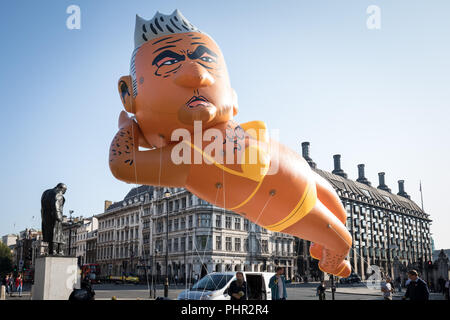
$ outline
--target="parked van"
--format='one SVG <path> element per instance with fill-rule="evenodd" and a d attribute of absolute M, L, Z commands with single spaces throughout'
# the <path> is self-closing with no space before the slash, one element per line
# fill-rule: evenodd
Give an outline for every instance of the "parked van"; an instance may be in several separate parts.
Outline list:
<path fill-rule="evenodd" d="M 232 281 L 236 280 L 236 272 L 213 272 L 205 276 L 193 285 L 190 289 L 182 291 L 178 296 L 178 300 L 230 300 L 230 296 L 226 293 Z M 269 284 L 270 278 L 276 273 L 270 272 L 249 272 L 243 271 L 244 279 L 247 283 L 248 292 L 247 294 L 248 300 L 271 300 L 272 298 Z"/>

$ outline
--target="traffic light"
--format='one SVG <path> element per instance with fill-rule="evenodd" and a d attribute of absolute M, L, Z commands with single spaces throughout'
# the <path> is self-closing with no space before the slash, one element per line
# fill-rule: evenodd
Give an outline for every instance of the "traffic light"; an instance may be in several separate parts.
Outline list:
<path fill-rule="evenodd" d="M 432 261 L 427 261 L 427 267 L 428 269 L 432 269 L 433 266 Z"/>

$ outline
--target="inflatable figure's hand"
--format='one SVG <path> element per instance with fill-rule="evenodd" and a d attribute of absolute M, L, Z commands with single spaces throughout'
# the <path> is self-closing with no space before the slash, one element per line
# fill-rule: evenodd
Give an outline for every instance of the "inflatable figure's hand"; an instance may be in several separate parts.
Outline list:
<path fill-rule="evenodd" d="M 119 131 L 121 130 L 130 131 L 133 136 L 133 141 L 137 141 L 138 143 L 134 145 L 137 152 L 139 146 L 141 147 L 148 148 L 152 148 L 154 147 L 147 142 L 142 134 L 138 124 L 137 123 L 134 119 L 134 117 L 129 117 L 127 112 L 123 111 L 122 111 L 119 116 L 118 127 L 119 127 Z"/>
<path fill-rule="evenodd" d="M 135 165 L 136 154 L 139 152 L 138 147 L 139 136 L 141 135 L 139 127 L 135 120 L 129 117 L 125 111 L 121 111 L 119 118 L 119 129 L 111 143 L 110 149 L 109 160 L 110 168 L 113 174 L 118 178 L 122 178 L 134 176 Z"/>

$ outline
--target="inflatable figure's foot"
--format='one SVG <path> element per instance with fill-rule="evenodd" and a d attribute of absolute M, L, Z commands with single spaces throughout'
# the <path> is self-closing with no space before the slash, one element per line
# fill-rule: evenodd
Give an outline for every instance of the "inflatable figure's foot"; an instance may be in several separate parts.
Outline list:
<path fill-rule="evenodd" d="M 311 242 L 309 250 L 310 252 L 311 257 L 317 260 L 321 260 L 322 258 L 323 250 L 323 246 L 320 245 L 316 243 Z"/>
<path fill-rule="evenodd" d="M 336 276 L 342 277 L 344 278 L 348 277 L 351 273 L 351 266 L 349 261 L 345 260 L 345 255 L 335 253 L 325 248 L 323 251 L 323 256 L 319 263 L 319 269 L 324 272 L 332 274 Z"/>

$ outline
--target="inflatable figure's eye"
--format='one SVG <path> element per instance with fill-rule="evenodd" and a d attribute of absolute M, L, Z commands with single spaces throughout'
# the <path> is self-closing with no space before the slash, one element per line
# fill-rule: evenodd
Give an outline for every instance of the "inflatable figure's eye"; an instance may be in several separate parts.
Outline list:
<path fill-rule="evenodd" d="M 156 56 L 152 63 L 152 65 L 156 65 L 158 68 L 165 65 L 172 65 L 185 60 L 185 56 L 174 52 L 169 50 L 167 50 L 157 55 L 159 56 Z"/>
<path fill-rule="evenodd" d="M 160 67 L 163 65 L 172 65 L 181 61 L 175 58 L 170 58 L 168 57 L 163 59 L 159 61 L 158 60 L 157 66 Z"/>
<path fill-rule="evenodd" d="M 206 52 L 200 57 L 199 58 L 199 59 L 205 62 L 210 62 L 208 63 L 215 62 L 216 62 L 216 59 L 207 53 Z"/>

